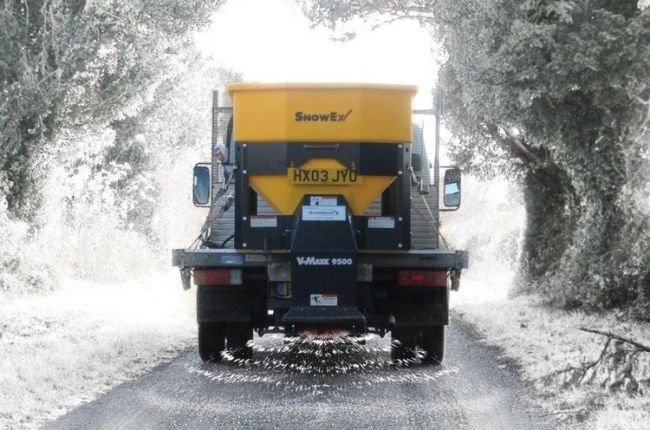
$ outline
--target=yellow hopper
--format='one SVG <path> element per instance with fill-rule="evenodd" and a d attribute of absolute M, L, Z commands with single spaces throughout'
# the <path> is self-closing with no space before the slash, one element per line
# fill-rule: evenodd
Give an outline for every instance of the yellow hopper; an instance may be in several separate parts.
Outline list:
<path fill-rule="evenodd" d="M 228 87 L 233 104 L 234 126 L 234 139 L 238 144 L 259 145 L 284 143 L 305 148 L 311 145 L 340 145 L 353 144 L 368 145 L 385 144 L 400 145 L 409 144 L 412 138 L 411 101 L 417 89 L 412 86 L 357 84 L 254 84 L 236 83 Z M 261 195 L 281 214 L 292 215 L 303 197 L 308 194 L 327 195 L 343 195 L 354 213 L 361 216 L 369 205 L 394 181 L 395 175 L 362 175 L 355 164 L 345 165 L 336 159 L 320 156 L 306 160 L 302 156 L 300 162 L 289 159 L 285 174 L 258 174 L 250 171 L 249 185 Z"/>

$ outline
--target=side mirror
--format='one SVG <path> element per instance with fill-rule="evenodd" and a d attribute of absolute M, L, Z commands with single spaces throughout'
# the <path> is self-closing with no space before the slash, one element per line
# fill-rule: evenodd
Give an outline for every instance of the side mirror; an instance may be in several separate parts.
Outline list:
<path fill-rule="evenodd" d="M 210 200 L 211 180 L 210 169 L 207 164 L 198 164 L 194 166 L 193 173 L 193 202 L 195 206 L 209 206 Z"/>
<path fill-rule="evenodd" d="M 460 168 L 454 167 L 445 171 L 444 178 L 443 202 L 446 207 L 458 209 L 461 203 L 461 173 Z"/>

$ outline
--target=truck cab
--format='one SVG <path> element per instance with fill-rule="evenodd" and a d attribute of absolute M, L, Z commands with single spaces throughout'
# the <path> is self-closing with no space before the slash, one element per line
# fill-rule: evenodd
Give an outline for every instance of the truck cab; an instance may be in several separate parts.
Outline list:
<path fill-rule="evenodd" d="M 456 210 L 460 204 L 461 172 L 456 168 L 447 168 L 441 187 L 437 137 L 433 165 L 429 162 L 421 126 L 414 125 L 414 115 L 434 117 L 438 130 L 440 110 L 412 111 L 411 102 L 416 87 L 397 85 L 341 84 L 235 84 L 228 86 L 232 107 L 220 107 L 215 93 L 213 111 L 213 162 L 195 165 L 193 191 L 195 205 L 208 207 L 208 215 L 200 235 L 190 248 L 173 250 L 173 264 L 179 267 L 186 288 L 193 282 L 197 287 L 197 312 L 200 356 L 204 360 L 220 360 L 226 347 L 237 358 L 251 358 L 253 332 L 283 331 L 287 336 L 334 331 L 355 337 L 370 332 L 392 335 L 392 359 L 412 361 L 418 347 L 424 363 L 440 363 L 444 355 L 445 326 L 448 322 L 450 288 L 457 288 L 462 269 L 467 267 L 467 252 L 440 248 L 438 215 L 441 210 Z"/>

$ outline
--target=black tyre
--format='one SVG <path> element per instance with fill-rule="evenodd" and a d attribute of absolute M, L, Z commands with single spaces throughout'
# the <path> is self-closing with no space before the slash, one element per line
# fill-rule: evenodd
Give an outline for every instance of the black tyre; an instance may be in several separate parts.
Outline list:
<path fill-rule="evenodd" d="M 221 354 L 225 347 L 225 328 L 223 324 L 217 323 L 203 322 L 198 324 L 198 333 L 199 353 L 200 357 L 204 362 L 211 361 L 221 361 Z"/>
<path fill-rule="evenodd" d="M 391 358 L 394 364 L 407 364 L 412 362 L 415 360 L 416 354 L 415 348 L 416 348 L 418 332 L 415 328 L 409 327 L 397 327 L 392 330 L 391 335 L 392 340 L 391 345 Z"/>
<path fill-rule="evenodd" d="M 234 359 L 238 359 L 242 360 L 251 359 L 253 354 L 251 343 L 253 336 L 253 328 L 249 325 L 232 324 L 228 326 L 227 343 L 228 348 Z"/>
<path fill-rule="evenodd" d="M 443 362 L 445 346 L 445 327 L 442 325 L 437 325 L 435 326 L 428 326 L 422 327 L 420 335 L 420 346 L 424 351 L 424 355 L 421 361 L 426 364 L 438 365 Z"/>

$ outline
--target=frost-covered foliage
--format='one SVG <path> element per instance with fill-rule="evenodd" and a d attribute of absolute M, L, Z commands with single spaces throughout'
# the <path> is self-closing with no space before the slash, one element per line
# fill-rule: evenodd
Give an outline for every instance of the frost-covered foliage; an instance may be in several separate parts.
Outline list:
<path fill-rule="evenodd" d="M 302 1 L 313 20 L 334 26 L 357 16 L 375 19 L 410 18 L 420 20 L 441 41 L 447 56 L 440 78 L 446 93 L 446 120 L 455 137 L 451 145 L 456 160 L 468 169 L 486 175 L 507 174 L 522 181 L 528 217 L 522 262 L 525 288 L 543 292 L 562 305 L 609 307 L 636 305 L 646 319 L 650 278 L 647 251 L 648 212 L 638 204 L 647 190 L 647 112 L 650 96 L 650 11 L 635 0 L 499 0 L 460 2 L 449 0 L 352 1 Z"/>
<path fill-rule="evenodd" d="M 221 0 L 193 0 L 189 1 L 167 0 L 157 2 L 113 0 L 7 0 L 0 7 L 0 95 L 0 167 L 5 185 L 5 197 L 10 211 L 25 218 L 32 215 L 39 202 L 34 169 L 30 167 L 45 145 L 51 144 L 61 130 L 110 120 L 123 112 L 136 110 L 166 76 L 173 73 L 173 62 L 190 44 L 190 31 L 207 22 L 210 12 L 220 4 Z"/>
<path fill-rule="evenodd" d="M 177 76 L 166 84 L 159 86 L 150 99 L 137 110 L 121 116 L 121 121 L 131 124 L 131 133 L 125 133 L 113 121 L 62 130 L 53 141 L 45 146 L 35 164 L 41 170 L 39 184 L 43 196 L 40 204 L 29 222 L 18 219 L 4 207 L 0 213 L 0 234 L 7 239 L 0 248 L 0 290 L 21 293 L 55 288 L 59 279 L 71 277 L 104 281 L 121 281 L 145 275 L 168 267 L 170 246 L 185 246 L 198 229 L 203 213 L 191 205 L 191 168 L 195 161 L 208 159 L 209 147 L 211 90 L 231 76 L 197 58 L 190 67 L 179 64 Z"/>
<path fill-rule="evenodd" d="M 26 222 L 13 219 L 7 209 L 6 203 L 0 202 L 0 234 L 2 238 L 2 244 L 0 248 L 0 293 L 7 290 L 19 290 L 24 291 L 49 289 L 52 284 L 47 284 L 56 278 L 51 266 L 44 261 L 40 252 L 30 255 L 30 251 L 34 251 L 33 247 L 29 246 L 33 237 L 33 230 Z"/>
<path fill-rule="evenodd" d="M 500 180 L 477 180 L 470 175 L 464 175 L 463 180 L 463 201 L 459 210 L 454 212 L 442 212 L 441 217 L 441 233 L 452 248 L 470 250 L 470 264 L 468 269 L 463 271 L 460 291 L 452 295 L 452 304 L 482 303 L 506 299 L 517 274 L 516 268 L 521 248 L 521 235 L 524 226 L 525 216 L 521 193 L 516 185 Z"/>
<path fill-rule="evenodd" d="M 222 3 L 218 0 L 143 2 L 139 1 L 101 0 L 92 2 L 25 0 L 12 0 L 0 6 L 0 48 L 3 53 L 0 65 L 0 235 L 4 238 L 0 251 L 0 291 L 21 292 L 54 288 L 61 276 L 121 280 L 159 267 L 158 263 L 169 263 L 166 251 L 171 244 L 183 245 L 190 237 L 191 222 L 174 225 L 171 218 L 200 218 L 200 211 L 192 212 L 187 190 L 191 181 L 191 166 L 200 148 L 209 149 L 209 114 L 210 90 L 220 85 L 226 73 L 200 58 L 193 47 L 191 31 L 207 22 L 211 12 Z"/>

